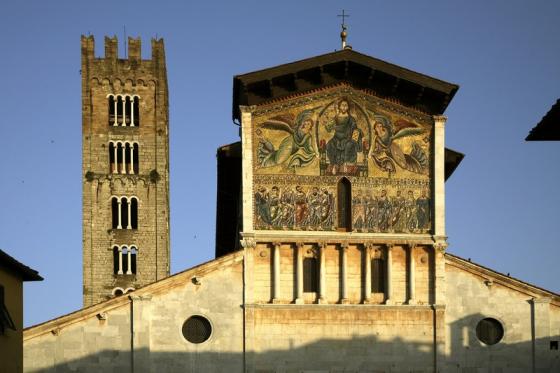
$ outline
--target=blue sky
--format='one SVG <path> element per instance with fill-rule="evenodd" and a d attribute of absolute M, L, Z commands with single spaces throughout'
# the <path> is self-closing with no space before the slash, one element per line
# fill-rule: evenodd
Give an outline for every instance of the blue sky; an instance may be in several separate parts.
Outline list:
<path fill-rule="evenodd" d="M 0 248 L 39 271 L 46 281 L 25 285 L 25 325 L 32 325 L 78 309 L 82 303 L 80 34 L 94 34 L 98 56 L 103 54 L 103 36 L 116 34 L 122 43 L 123 25 L 128 35 L 143 37 L 143 56 L 150 56 L 149 40 L 156 35 L 165 39 L 170 98 L 171 244 L 172 273 L 214 258 L 216 147 L 238 140 L 237 127 L 231 120 L 232 76 L 333 51 L 339 48 L 340 21 L 336 16 L 344 7 L 350 14 L 348 40 L 355 50 L 462 86 L 447 109 L 446 146 L 467 154 L 462 164 L 447 183 L 447 227 L 450 252 L 558 293 L 557 269 L 560 258 L 558 238 L 560 202 L 559 184 L 560 143 L 525 143 L 524 138 L 560 96 L 560 2 L 554 0 L 533 2 L 517 0 L 467 1 L 215 1 L 150 2 L 138 1 L 9 1 L 0 2 L 0 78 L 3 84 L 0 93 Z"/>

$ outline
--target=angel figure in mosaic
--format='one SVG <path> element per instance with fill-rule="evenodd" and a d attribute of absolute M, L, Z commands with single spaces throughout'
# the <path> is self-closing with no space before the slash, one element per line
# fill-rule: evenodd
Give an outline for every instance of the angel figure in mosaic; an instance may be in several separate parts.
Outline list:
<path fill-rule="evenodd" d="M 259 141 L 257 153 L 258 164 L 262 167 L 269 167 L 284 164 L 288 169 L 293 169 L 306 166 L 314 160 L 317 155 L 317 153 L 314 147 L 311 134 L 314 123 L 312 119 L 312 112 L 316 109 L 310 109 L 302 111 L 294 121 L 293 114 L 283 114 L 269 119 L 262 124 L 261 128 L 276 130 L 285 132 L 289 135 L 284 137 L 276 149 L 269 139 L 264 138 L 260 127 L 256 132 Z"/>
<path fill-rule="evenodd" d="M 395 140 L 424 133 L 425 129 L 418 125 L 400 118 L 394 123 L 384 116 L 374 114 L 368 110 L 370 116 L 374 119 L 373 124 L 374 139 L 371 151 L 371 156 L 375 164 L 381 169 L 390 173 L 395 173 L 398 166 L 409 171 L 416 173 L 424 174 L 428 172 L 428 157 L 418 142 L 413 142 L 411 150 L 409 154 L 404 153 L 400 145 L 395 142 Z"/>

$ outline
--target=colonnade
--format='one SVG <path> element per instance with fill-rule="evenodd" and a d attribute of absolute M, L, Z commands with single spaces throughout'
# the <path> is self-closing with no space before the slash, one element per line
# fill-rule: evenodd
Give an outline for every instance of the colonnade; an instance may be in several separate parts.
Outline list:
<path fill-rule="evenodd" d="M 372 253 L 375 248 L 384 248 L 385 256 L 384 300 L 387 305 L 394 304 L 393 293 L 393 244 L 378 245 L 368 244 L 361 246 L 364 256 L 362 285 L 363 295 L 362 303 L 372 303 L 372 268 L 371 263 L 373 258 Z M 272 303 L 280 303 L 281 249 L 281 243 L 274 243 L 272 249 Z M 406 303 L 412 305 L 417 303 L 416 296 L 415 267 L 414 253 L 416 245 L 405 245 L 407 252 L 406 256 L 408 273 L 407 280 L 407 299 Z M 304 244 L 299 243 L 295 245 L 296 267 L 295 285 L 296 293 L 295 304 L 304 304 L 303 293 L 304 272 L 303 268 L 304 250 Z M 340 303 L 344 304 L 349 303 L 348 294 L 348 244 L 339 244 L 340 252 Z M 318 280 L 317 303 L 327 303 L 326 288 L 326 244 L 318 244 L 318 252 L 319 276 Z"/>

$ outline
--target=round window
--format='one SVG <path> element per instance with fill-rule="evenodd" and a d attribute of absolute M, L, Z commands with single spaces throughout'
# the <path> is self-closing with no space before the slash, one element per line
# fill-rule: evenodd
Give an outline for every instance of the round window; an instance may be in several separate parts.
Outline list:
<path fill-rule="evenodd" d="M 202 316 L 196 315 L 192 316 L 185 321 L 182 327 L 182 333 L 185 339 L 190 342 L 197 344 L 202 343 L 209 339 L 212 332 L 212 327 L 208 319 Z"/>
<path fill-rule="evenodd" d="M 480 320 L 476 327 L 476 334 L 478 339 L 482 342 L 487 345 L 493 345 L 501 341 L 504 335 L 504 330 L 502 324 L 497 320 L 493 318 L 487 318 Z"/>

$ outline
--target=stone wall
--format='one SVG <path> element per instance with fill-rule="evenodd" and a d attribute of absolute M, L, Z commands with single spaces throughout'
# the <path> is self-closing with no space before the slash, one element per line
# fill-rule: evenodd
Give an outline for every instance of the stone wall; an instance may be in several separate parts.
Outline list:
<path fill-rule="evenodd" d="M 127 295 L 122 296 L 26 330 L 24 367 L 26 372 L 68 372 L 72 371 L 89 372 L 120 372 L 124 371 L 147 372 L 220 372 L 225 370 L 235 372 L 243 371 L 243 282 L 242 263 L 238 253 L 168 278 Z M 212 334 L 208 340 L 200 344 L 189 343 L 182 335 L 182 324 L 192 315 L 201 315 L 207 318 L 212 326 Z"/>
<path fill-rule="evenodd" d="M 3 335 L 0 335 L 0 370 L 7 372 L 22 372 L 23 363 L 23 352 L 22 341 L 23 335 L 22 331 L 23 327 L 23 284 L 21 274 L 17 274 L 1 265 L 0 270 L 0 284 L 4 289 L 4 304 L 10 315 L 15 326 L 16 330 L 6 328 Z"/>
<path fill-rule="evenodd" d="M 550 341 L 560 341 L 560 308 L 557 300 L 551 303 L 551 298 L 537 293 L 534 288 L 525 290 L 521 286 L 512 285 L 513 280 L 495 278 L 460 266 L 453 262 L 448 262 L 446 266 L 447 293 L 446 318 L 447 329 L 446 338 L 447 372 L 472 372 L 480 370 L 510 372 L 547 372 L 560 371 L 560 351 L 551 349 Z M 477 338 L 476 326 L 483 318 L 494 318 L 504 326 L 504 338 L 496 345 L 486 345 Z"/>

